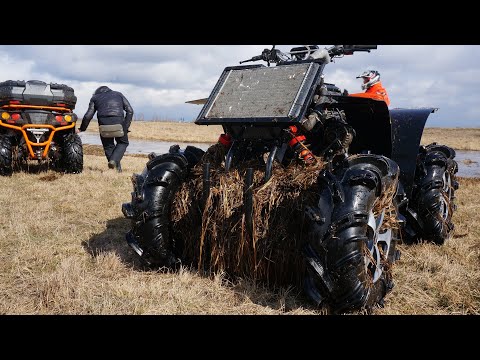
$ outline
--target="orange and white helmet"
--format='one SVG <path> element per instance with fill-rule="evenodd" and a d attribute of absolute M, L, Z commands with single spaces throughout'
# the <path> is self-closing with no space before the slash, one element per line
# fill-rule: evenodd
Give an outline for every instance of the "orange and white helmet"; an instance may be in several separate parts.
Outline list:
<path fill-rule="evenodd" d="M 356 77 L 357 78 L 363 78 L 363 83 L 361 86 L 364 91 L 380 81 L 380 74 L 378 71 L 374 70 L 367 70 L 363 72 L 363 73 Z"/>

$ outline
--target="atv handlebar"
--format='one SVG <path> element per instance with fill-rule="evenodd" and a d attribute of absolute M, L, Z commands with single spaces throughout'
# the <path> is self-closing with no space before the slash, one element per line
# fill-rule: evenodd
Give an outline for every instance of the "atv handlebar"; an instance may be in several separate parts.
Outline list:
<path fill-rule="evenodd" d="M 275 48 L 275 44 L 271 49 L 264 49 L 261 55 L 255 56 L 250 59 L 246 60 L 240 61 L 240 64 L 248 62 L 252 62 L 262 60 L 267 62 L 270 67 L 270 63 L 277 63 L 285 61 L 291 61 L 293 60 L 289 55 L 302 53 L 302 51 L 297 51 L 293 52 L 285 53 Z M 377 49 L 377 45 L 336 45 L 325 49 L 328 53 L 331 59 L 345 55 L 352 55 L 355 51 L 368 52 Z M 312 49 L 305 49 L 305 55 L 307 52 L 311 52 Z"/>
<path fill-rule="evenodd" d="M 368 52 L 371 50 L 377 49 L 377 45 L 335 45 L 332 47 L 327 49 L 327 50 L 329 54 L 332 58 L 337 56 L 350 55 L 357 51 Z"/>
<path fill-rule="evenodd" d="M 257 55 L 259 56 L 255 56 L 250 59 L 241 61 L 239 62 L 240 64 L 248 62 L 258 61 L 263 59 L 262 55 Z"/>
<path fill-rule="evenodd" d="M 264 49 L 261 55 L 255 56 L 250 59 L 242 61 L 240 61 L 240 64 L 247 62 L 250 62 L 262 60 L 267 62 L 269 67 L 271 62 L 273 63 L 277 63 L 283 60 L 289 59 L 288 58 L 288 56 L 279 50 L 275 49 L 275 45 L 273 45 L 272 49 Z"/>
<path fill-rule="evenodd" d="M 372 50 L 377 49 L 378 46 L 376 45 L 352 45 L 355 47 L 359 49 L 365 49 Z M 359 50 L 362 51 L 364 50 Z"/>

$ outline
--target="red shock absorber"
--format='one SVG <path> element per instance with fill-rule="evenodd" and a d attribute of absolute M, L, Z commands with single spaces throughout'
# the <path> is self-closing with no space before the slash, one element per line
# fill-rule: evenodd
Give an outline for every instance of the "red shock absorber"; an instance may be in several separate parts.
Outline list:
<path fill-rule="evenodd" d="M 289 128 L 292 136 L 292 140 L 288 144 L 292 149 L 296 153 L 303 159 L 305 163 L 310 164 L 316 161 L 314 156 L 305 144 L 306 138 L 304 135 L 299 134 L 298 130 L 296 126 L 290 126 Z"/>
<path fill-rule="evenodd" d="M 227 149 L 229 149 L 232 144 L 232 139 L 230 135 L 228 134 L 221 134 L 218 140 L 218 142 L 222 144 Z"/>

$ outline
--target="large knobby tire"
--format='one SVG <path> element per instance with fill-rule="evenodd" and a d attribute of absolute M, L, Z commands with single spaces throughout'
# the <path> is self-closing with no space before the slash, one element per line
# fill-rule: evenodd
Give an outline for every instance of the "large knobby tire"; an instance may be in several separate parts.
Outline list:
<path fill-rule="evenodd" d="M 13 172 L 12 163 L 12 143 L 11 138 L 3 134 L 0 134 L 0 176 L 11 176 Z"/>
<path fill-rule="evenodd" d="M 83 147 L 81 139 L 78 134 L 71 133 L 64 136 L 63 140 L 62 149 L 62 160 L 61 162 L 63 170 L 67 173 L 78 174 L 83 171 Z"/>
<path fill-rule="evenodd" d="M 376 304 L 383 305 L 384 297 L 393 287 L 391 266 L 400 253 L 395 250 L 398 231 L 395 227 L 385 226 L 386 213 L 386 207 L 381 207 L 379 212 L 377 202 L 386 191 L 393 195 L 397 192 L 399 168 L 396 163 L 386 157 L 371 155 L 358 155 L 350 157 L 343 168 L 333 174 L 327 171 L 319 174 L 320 196 L 317 207 L 307 208 L 307 218 L 310 226 L 306 248 L 307 271 L 305 281 L 305 290 L 317 306 L 326 306 L 334 313 L 339 313 L 364 309 L 370 312 Z M 396 220 L 396 208 L 394 199 L 389 210 L 394 209 L 393 214 Z"/>
<path fill-rule="evenodd" d="M 456 174 L 458 170 L 458 163 L 454 160 L 455 152 L 451 147 L 434 143 L 420 148 L 420 152 L 417 159 L 417 166 L 415 176 L 415 181 L 409 206 L 416 214 L 415 224 L 413 224 L 415 231 L 415 235 L 406 238 L 408 242 L 430 241 L 441 246 L 450 237 L 454 228 L 452 221 L 452 216 L 456 207 L 454 203 L 455 198 L 454 194 L 459 185 L 456 179 Z"/>
<path fill-rule="evenodd" d="M 187 176 L 188 172 L 200 159 L 204 152 L 200 149 L 188 146 L 183 153 L 175 150 L 168 154 L 156 156 L 149 161 L 141 174 L 134 174 L 132 180 L 134 187 L 131 203 L 122 204 L 122 212 L 128 218 L 132 219 L 132 229 L 127 235 L 127 241 L 148 265 L 155 267 L 173 267 L 180 262 L 171 234 L 170 213 L 173 196 Z"/>

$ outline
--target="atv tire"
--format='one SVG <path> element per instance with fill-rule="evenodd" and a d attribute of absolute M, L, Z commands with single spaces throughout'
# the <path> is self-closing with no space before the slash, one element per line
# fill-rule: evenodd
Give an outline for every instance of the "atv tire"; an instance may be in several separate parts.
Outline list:
<path fill-rule="evenodd" d="M 459 185 L 456 179 L 456 174 L 458 170 L 458 163 L 454 160 L 455 152 L 451 147 L 434 143 L 420 148 L 415 176 L 415 182 L 412 194 L 412 200 L 409 205 L 415 215 L 415 221 L 413 225 L 415 234 L 414 236 L 406 236 L 408 242 L 430 241 L 441 246 L 450 237 L 454 228 L 452 221 L 452 216 L 456 207 L 454 203 L 455 196 L 453 196 Z"/>
<path fill-rule="evenodd" d="M 13 172 L 12 161 L 12 143 L 11 138 L 3 134 L 0 134 L 0 176 L 11 176 Z"/>
<path fill-rule="evenodd" d="M 122 211 L 125 217 L 132 219 L 132 229 L 127 235 L 127 241 L 148 265 L 154 267 L 163 267 L 172 268 L 180 262 L 177 256 L 176 248 L 171 235 L 170 212 L 174 194 L 185 180 L 189 170 L 199 161 L 204 152 L 200 149 L 188 145 L 183 153 L 173 146 L 170 153 L 153 157 L 147 164 L 142 174 L 136 174 L 131 178 L 134 185 L 131 203 L 122 204 Z"/>
<path fill-rule="evenodd" d="M 385 157 L 373 155 L 357 155 L 349 158 L 344 167 L 333 173 L 326 170 L 319 175 L 320 195 L 318 206 L 307 209 L 306 213 L 309 224 L 309 230 L 305 252 L 307 265 L 305 284 L 305 291 L 317 306 L 327 306 L 333 314 L 359 310 L 370 312 L 376 304 L 383 305 L 384 297 L 394 287 L 390 268 L 399 255 L 395 248 L 398 231 L 394 227 L 389 229 L 382 226 L 386 208 L 381 209 L 375 217 L 373 210 L 376 202 L 386 190 L 397 192 L 399 168 L 396 163 Z"/>
<path fill-rule="evenodd" d="M 62 150 L 62 160 L 61 162 L 63 170 L 67 173 L 77 174 L 83 172 L 83 147 L 81 139 L 78 134 L 70 133 L 72 134 L 65 135 L 63 139 Z"/>

